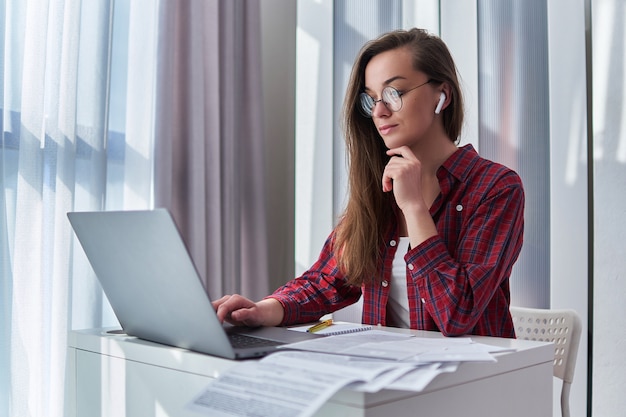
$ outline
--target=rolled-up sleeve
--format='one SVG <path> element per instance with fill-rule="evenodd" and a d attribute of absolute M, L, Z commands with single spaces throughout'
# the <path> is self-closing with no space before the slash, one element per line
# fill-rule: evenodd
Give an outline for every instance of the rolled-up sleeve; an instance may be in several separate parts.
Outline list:
<path fill-rule="evenodd" d="M 277 289 L 274 293 L 267 297 L 278 300 L 282 304 L 284 311 L 284 317 L 281 325 L 287 325 L 310 322 L 317 320 L 322 316 L 335 311 L 358 301 L 362 290 L 356 286 L 348 285 L 344 276 L 340 270 L 333 249 L 334 231 L 329 237 L 323 247 L 317 261 L 306 272 Z"/>

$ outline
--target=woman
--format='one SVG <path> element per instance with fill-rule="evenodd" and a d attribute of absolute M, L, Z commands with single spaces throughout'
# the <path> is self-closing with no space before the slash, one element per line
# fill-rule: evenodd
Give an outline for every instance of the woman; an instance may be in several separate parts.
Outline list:
<path fill-rule="evenodd" d="M 214 302 L 218 317 L 235 325 L 270 326 L 310 322 L 357 301 L 363 294 L 363 323 L 439 331 L 448 336 L 468 334 L 515 337 L 509 309 L 509 275 L 522 247 L 524 194 L 520 177 L 510 169 L 480 157 L 471 145 L 456 147 L 463 121 L 463 102 L 455 65 L 447 47 L 441 39 L 422 30 L 393 31 L 366 44 L 356 59 L 345 98 L 342 121 L 349 155 L 349 201 L 339 223 L 327 240 L 316 263 L 305 273 L 257 303 L 238 295 L 226 296 Z"/>

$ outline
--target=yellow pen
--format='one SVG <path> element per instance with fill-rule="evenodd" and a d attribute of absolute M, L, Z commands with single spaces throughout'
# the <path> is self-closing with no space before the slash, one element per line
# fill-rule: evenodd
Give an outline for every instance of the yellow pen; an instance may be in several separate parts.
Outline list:
<path fill-rule="evenodd" d="M 307 332 L 314 333 L 321 330 L 326 328 L 333 324 L 332 318 L 319 323 L 314 325 L 308 329 L 307 328 Z"/>

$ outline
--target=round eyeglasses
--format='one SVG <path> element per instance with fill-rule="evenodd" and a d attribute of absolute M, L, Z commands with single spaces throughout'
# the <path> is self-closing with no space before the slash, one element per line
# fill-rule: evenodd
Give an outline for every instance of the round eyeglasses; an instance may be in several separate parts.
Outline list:
<path fill-rule="evenodd" d="M 364 92 L 360 93 L 359 97 L 360 101 L 360 108 L 364 116 L 371 118 L 375 107 L 378 102 L 382 102 L 390 112 L 399 112 L 402 107 L 402 96 L 407 93 L 431 82 L 434 80 L 430 79 L 429 80 L 417 86 L 402 92 L 399 91 L 393 87 L 389 86 L 385 87 L 382 91 L 380 99 L 376 100 L 368 94 Z"/>

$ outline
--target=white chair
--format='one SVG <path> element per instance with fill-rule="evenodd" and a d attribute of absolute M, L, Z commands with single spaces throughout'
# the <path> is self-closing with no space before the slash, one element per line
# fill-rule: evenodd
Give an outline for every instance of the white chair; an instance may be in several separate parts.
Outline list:
<path fill-rule="evenodd" d="M 561 393 L 561 411 L 563 417 L 570 417 L 569 402 L 569 393 L 573 379 L 582 326 L 580 318 L 574 310 L 568 309 L 541 309 L 510 306 L 510 310 L 514 323 L 517 339 L 553 342 L 555 347 L 554 368 L 554 376 L 563 381 Z"/>

